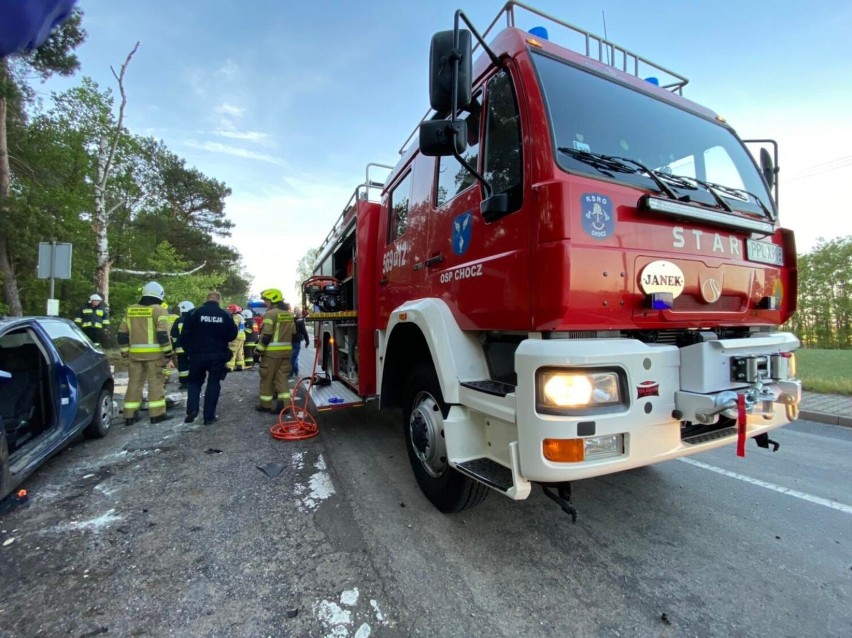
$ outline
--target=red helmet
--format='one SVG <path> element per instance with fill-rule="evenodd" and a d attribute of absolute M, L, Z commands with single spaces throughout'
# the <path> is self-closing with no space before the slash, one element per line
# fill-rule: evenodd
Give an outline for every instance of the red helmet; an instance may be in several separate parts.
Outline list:
<path fill-rule="evenodd" d="M 239 305 L 235 304 L 230 304 L 227 306 L 227 310 L 233 314 L 235 314 L 242 313 L 243 309 Z"/>

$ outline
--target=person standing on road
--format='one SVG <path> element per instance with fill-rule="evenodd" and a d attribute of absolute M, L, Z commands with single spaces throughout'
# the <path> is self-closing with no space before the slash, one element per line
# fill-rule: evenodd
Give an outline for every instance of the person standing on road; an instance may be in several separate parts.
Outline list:
<path fill-rule="evenodd" d="M 203 423 L 208 426 L 217 420 L 216 409 L 221 389 L 221 382 L 227 374 L 226 365 L 232 356 L 228 345 L 237 337 L 238 329 L 230 313 L 220 307 L 221 299 L 220 293 L 213 291 L 208 294 L 204 304 L 190 313 L 185 319 L 181 333 L 181 342 L 189 360 L 187 411 L 184 423 L 192 423 L 199 414 L 201 387 L 206 380 L 206 385 L 203 412 Z"/>
<path fill-rule="evenodd" d="M 299 370 L 299 362 L 298 360 L 301 347 L 301 342 L 305 341 L 305 347 L 309 346 L 310 340 L 306 328 L 305 321 L 302 315 L 301 309 L 297 307 L 294 314 L 295 320 L 295 331 L 292 337 L 291 372 L 289 378 L 299 379 Z"/>
<path fill-rule="evenodd" d="M 109 314 L 108 309 L 103 306 L 103 298 L 98 293 L 90 295 L 87 304 L 82 307 L 75 318 L 74 321 L 83 331 L 96 346 L 101 346 L 104 332 L 110 325 Z"/>
<path fill-rule="evenodd" d="M 228 304 L 227 311 L 231 313 L 232 319 L 238 330 L 236 339 L 228 345 L 231 353 L 231 358 L 226 365 L 228 371 L 242 371 L 245 365 L 244 354 L 244 345 L 246 337 L 244 331 L 244 318 L 242 314 L 243 309 L 236 304 Z"/>
<path fill-rule="evenodd" d="M 245 340 L 244 347 L 245 369 L 252 369 L 255 363 L 254 352 L 258 339 L 259 328 L 254 320 L 253 314 L 251 310 L 245 309 L 242 314 L 244 319 L 244 328 Z"/>
<path fill-rule="evenodd" d="M 117 336 L 121 356 L 128 359 L 129 379 L 124 404 L 125 424 L 129 426 L 138 420 L 137 413 L 141 406 L 143 391 L 146 381 L 148 388 L 148 408 L 151 423 L 158 423 L 168 419 L 162 376 L 162 371 L 168 364 L 172 352 L 168 329 L 167 311 L 160 305 L 164 296 L 163 286 L 152 280 L 142 288 L 142 295 L 138 303 L 130 306 L 127 310 L 127 314 L 121 323 Z"/>
<path fill-rule="evenodd" d="M 179 383 L 179 389 L 183 390 L 188 388 L 187 382 L 189 373 L 189 361 L 185 350 L 181 342 L 181 333 L 187 316 L 195 307 L 191 301 L 185 300 L 177 304 L 181 315 L 172 325 L 170 335 L 177 359 L 177 363 Z"/>
<path fill-rule="evenodd" d="M 271 288 L 263 291 L 261 297 L 267 309 L 263 316 L 262 326 L 258 343 L 255 349 L 255 357 L 260 361 L 260 378 L 259 401 L 256 411 L 274 413 L 279 412 L 290 399 L 290 392 L 288 378 L 293 335 L 295 331 L 295 322 L 288 305 L 283 300 L 283 295 L 280 290 Z"/>

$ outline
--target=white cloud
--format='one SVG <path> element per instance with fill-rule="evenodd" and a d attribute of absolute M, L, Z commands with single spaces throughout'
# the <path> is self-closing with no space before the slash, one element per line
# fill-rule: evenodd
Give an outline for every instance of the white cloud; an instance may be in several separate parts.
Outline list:
<path fill-rule="evenodd" d="M 189 147 L 215 153 L 224 154 L 264 162 L 281 166 L 287 166 L 287 162 L 281 158 L 262 153 L 260 153 L 247 149 L 210 141 L 200 142 L 193 140 L 187 140 L 183 143 Z"/>
<path fill-rule="evenodd" d="M 214 72 L 214 76 L 228 80 L 236 79 L 240 73 L 240 68 L 233 60 L 229 59 L 225 61 L 225 63 Z"/>
<path fill-rule="evenodd" d="M 267 143 L 270 138 L 269 134 L 257 131 L 243 131 L 221 130 L 213 131 L 213 135 L 234 139 L 256 142 Z"/>
<path fill-rule="evenodd" d="M 227 116 L 235 118 L 239 118 L 243 116 L 245 112 L 245 109 L 236 105 L 228 103 L 223 103 L 216 107 L 215 112 L 218 114 Z"/>

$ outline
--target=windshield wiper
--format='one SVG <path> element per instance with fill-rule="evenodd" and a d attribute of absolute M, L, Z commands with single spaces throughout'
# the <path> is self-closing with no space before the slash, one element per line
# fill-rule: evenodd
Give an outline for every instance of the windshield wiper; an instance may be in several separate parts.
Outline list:
<path fill-rule="evenodd" d="M 753 198 L 769 220 L 775 222 L 776 218 L 773 212 L 763 203 L 761 199 L 752 192 L 723 185 L 710 182 L 704 182 L 696 180 L 701 184 L 709 189 L 717 190 L 732 195 L 734 198 L 741 199 L 743 194 Z"/>
<path fill-rule="evenodd" d="M 589 152 L 566 147 L 557 147 L 557 150 L 578 160 L 591 165 L 610 177 L 615 177 L 605 171 L 610 170 L 633 174 L 644 172 L 658 186 L 659 190 L 672 199 L 679 199 L 676 193 L 667 185 L 650 169 L 643 164 L 630 158 L 621 157 Z"/>

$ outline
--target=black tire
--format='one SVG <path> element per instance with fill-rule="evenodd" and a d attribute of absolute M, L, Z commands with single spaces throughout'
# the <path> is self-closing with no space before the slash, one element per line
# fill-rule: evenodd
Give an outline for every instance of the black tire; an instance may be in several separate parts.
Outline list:
<path fill-rule="evenodd" d="M 89 438 L 102 438 L 106 436 L 110 428 L 113 416 L 113 397 L 112 393 L 109 389 L 105 388 L 101 390 L 95 408 L 95 413 L 91 422 L 84 430 L 84 435 Z"/>
<path fill-rule="evenodd" d="M 431 365 L 422 364 L 413 370 L 408 379 L 404 396 L 403 411 L 403 425 L 408 455 L 419 487 L 436 508 L 445 513 L 456 513 L 476 506 L 486 497 L 489 489 L 484 485 L 462 474 L 447 464 L 446 449 L 444 445 L 443 420 L 450 410 L 443 399 L 436 373 Z"/>

